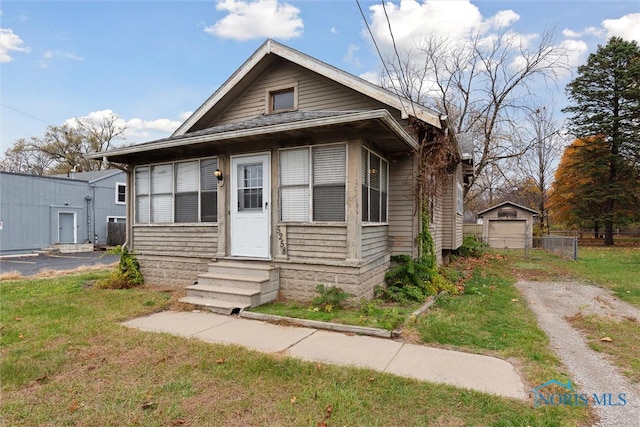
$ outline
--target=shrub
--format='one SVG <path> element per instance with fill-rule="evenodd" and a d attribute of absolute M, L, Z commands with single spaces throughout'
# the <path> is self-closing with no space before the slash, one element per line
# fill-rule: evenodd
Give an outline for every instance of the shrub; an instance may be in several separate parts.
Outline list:
<path fill-rule="evenodd" d="M 488 247 L 486 243 L 478 239 L 472 235 L 468 235 L 464 237 L 462 246 L 458 250 L 458 255 L 462 257 L 469 257 L 478 258 L 482 256 L 486 251 Z"/>
<path fill-rule="evenodd" d="M 353 296 L 352 294 L 344 292 L 341 288 L 333 286 L 331 287 L 327 287 L 323 285 L 317 285 L 316 292 L 320 295 L 313 299 L 312 304 L 315 307 L 320 308 L 326 312 L 331 312 L 335 308 L 340 308 L 343 302 Z"/>
<path fill-rule="evenodd" d="M 144 279 L 140 271 L 140 267 L 136 257 L 129 253 L 128 249 L 117 246 L 117 247 L 109 251 L 110 254 L 120 254 L 120 260 L 117 269 L 111 274 L 109 278 L 98 283 L 99 287 L 107 289 L 128 289 L 143 284 Z"/>

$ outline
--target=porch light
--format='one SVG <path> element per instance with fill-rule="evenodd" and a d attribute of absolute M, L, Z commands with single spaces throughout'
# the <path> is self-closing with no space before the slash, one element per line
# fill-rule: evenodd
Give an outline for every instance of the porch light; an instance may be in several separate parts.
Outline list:
<path fill-rule="evenodd" d="M 218 169 L 216 169 L 214 173 L 214 174 L 218 181 L 222 181 L 223 180 L 223 176 L 222 171 L 221 171 Z"/>
<path fill-rule="evenodd" d="M 376 173 L 378 172 L 376 168 L 371 168 L 370 170 L 369 168 L 369 173 L 372 175 L 378 174 Z"/>

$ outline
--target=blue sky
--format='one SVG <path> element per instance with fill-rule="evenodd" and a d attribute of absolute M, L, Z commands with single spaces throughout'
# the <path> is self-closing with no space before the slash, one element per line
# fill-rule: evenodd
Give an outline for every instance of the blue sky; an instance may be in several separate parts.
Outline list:
<path fill-rule="evenodd" d="M 272 0 L 172 1 L 155 0 L 127 1 L 5 1 L 0 4 L 0 156 L 18 139 L 44 135 L 47 125 L 59 125 L 78 117 L 98 118 L 110 112 L 117 114 L 127 128 L 125 145 L 167 136 L 193 111 L 201 105 L 267 38 L 272 38 L 348 72 L 370 79 L 380 72 L 380 63 L 355 0 L 317 1 Z M 611 1 L 537 1 L 393 0 L 387 3 L 387 10 L 397 42 L 401 45 L 428 29 L 456 38 L 464 38 L 483 25 L 511 25 L 514 31 L 534 37 L 550 25 L 555 28 L 557 41 L 570 49 L 572 66 L 583 64 L 590 53 L 613 35 L 640 42 L 640 4 L 639 0 Z M 384 49 L 388 28 L 380 2 L 360 0 L 360 5 L 375 36 Z M 569 80 L 569 75 L 556 93 L 548 93 L 557 103 L 562 103 L 562 89 Z"/>

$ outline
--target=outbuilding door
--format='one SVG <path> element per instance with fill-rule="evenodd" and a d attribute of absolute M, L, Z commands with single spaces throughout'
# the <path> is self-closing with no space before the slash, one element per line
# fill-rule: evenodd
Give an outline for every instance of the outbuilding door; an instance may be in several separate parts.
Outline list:
<path fill-rule="evenodd" d="M 231 156 L 231 186 L 230 227 L 231 255 L 241 257 L 270 258 L 270 153 L 243 156 Z"/>
<path fill-rule="evenodd" d="M 76 244 L 76 220 L 75 213 L 71 212 L 59 212 L 58 223 L 59 230 L 58 231 L 58 241 L 63 244 L 67 243 Z"/>
<path fill-rule="evenodd" d="M 489 224 L 488 239 L 489 246 L 493 248 L 525 248 L 526 240 L 526 220 L 508 220 L 502 219 L 500 220 L 490 220 Z"/>

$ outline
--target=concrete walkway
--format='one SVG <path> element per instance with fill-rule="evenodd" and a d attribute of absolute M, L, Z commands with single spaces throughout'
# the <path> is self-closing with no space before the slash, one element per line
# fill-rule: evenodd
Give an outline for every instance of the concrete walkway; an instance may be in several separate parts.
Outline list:
<path fill-rule="evenodd" d="M 168 333 L 213 343 L 240 345 L 255 350 L 268 353 L 279 353 L 309 361 L 366 368 L 419 380 L 446 384 L 511 398 L 526 399 L 528 395 L 520 377 L 512 365 L 504 360 L 487 356 L 433 348 L 419 345 L 405 344 L 389 339 L 348 334 L 302 327 L 284 326 L 253 320 L 202 312 L 176 312 L 166 311 L 124 322 L 125 326 L 147 331 Z"/>

